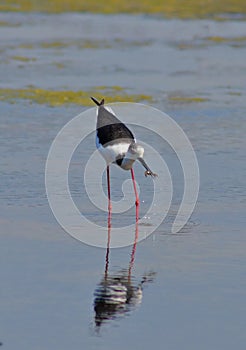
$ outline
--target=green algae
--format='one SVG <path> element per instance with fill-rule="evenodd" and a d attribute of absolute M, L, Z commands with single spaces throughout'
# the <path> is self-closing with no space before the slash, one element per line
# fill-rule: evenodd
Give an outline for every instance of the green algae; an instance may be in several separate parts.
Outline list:
<path fill-rule="evenodd" d="M 209 47 L 216 45 L 226 45 L 234 47 L 244 47 L 246 43 L 246 36 L 227 37 L 219 36 L 208 36 L 201 39 L 193 40 L 188 40 L 184 41 L 184 40 L 178 42 L 172 43 L 172 46 L 175 47 L 180 50 L 188 50 L 199 49 Z"/>
<path fill-rule="evenodd" d="M 40 44 L 40 47 L 45 48 L 52 48 L 56 49 L 65 48 L 69 46 L 71 46 L 71 44 L 59 41 L 54 41 L 50 42 L 44 42 Z"/>
<path fill-rule="evenodd" d="M 87 106 L 91 106 L 93 104 L 90 99 L 91 95 L 95 96 L 99 99 L 105 97 L 108 103 L 115 102 L 142 102 L 146 101 L 151 102 L 153 101 L 152 97 L 147 95 L 141 94 L 129 94 L 122 88 L 118 86 L 114 86 L 110 87 L 99 86 L 94 88 L 89 91 L 77 91 L 65 90 L 61 91 L 53 90 L 49 90 L 32 87 L 21 89 L 0 88 L 0 100 L 9 102 L 13 103 L 19 100 L 27 100 L 31 103 L 45 104 L 53 107 L 58 106 L 62 106 L 72 104 Z"/>
<path fill-rule="evenodd" d="M 209 36 L 204 39 L 218 44 L 223 43 L 245 43 L 246 41 L 246 36 L 234 37 L 229 37 L 213 36 Z"/>
<path fill-rule="evenodd" d="M 87 12 L 108 14 L 119 13 L 134 13 L 132 14 L 142 13 L 155 15 L 157 14 L 169 18 L 209 18 L 220 19 L 224 17 L 226 18 L 225 14 L 246 14 L 246 4 L 245 0 L 219 0 L 215 1 L 193 0 L 131 0 L 109 0 L 105 2 L 94 0 L 87 1 L 83 0 L 71 0 L 67 1 L 61 0 L 45 0 L 41 1 L 31 0 L 6 0 L 0 4 L 0 11 L 36 12 L 56 13 L 71 12 Z"/>
<path fill-rule="evenodd" d="M 23 43 L 18 45 L 18 48 L 27 49 L 41 48 L 44 49 L 52 49 L 59 50 L 70 47 L 76 47 L 79 49 L 95 49 L 102 48 L 106 49 L 107 48 L 120 47 L 122 48 L 148 46 L 153 42 L 150 40 L 125 40 L 121 38 L 116 38 L 112 40 L 92 40 L 84 39 L 76 40 L 62 41 L 58 41 L 36 42 L 35 44 L 31 43 Z"/>
<path fill-rule="evenodd" d="M 186 96 L 176 95 L 172 95 L 174 96 L 169 96 L 168 99 L 170 102 L 182 104 L 191 103 L 200 103 L 209 101 L 209 99 L 208 98 L 198 97 Z"/>
<path fill-rule="evenodd" d="M 18 23 L 13 23 L 6 21 L 0 21 L 0 27 L 18 27 L 22 24 Z"/>
<path fill-rule="evenodd" d="M 36 58 L 33 58 L 21 56 L 13 56 L 9 58 L 11 58 L 11 59 L 22 62 L 33 62 L 37 60 Z"/>
<path fill-rule="evenodd" d="M 24 43 L 19 45 L 16 47 L 23 49 L 33 49 L 34 47 L 34 45 L 32 44 Z"/>
<path fill-rule="evenodd" d="M 227 95 L 236 96 L 242 96 L 242 93 L 240 92 L 232 91 L 227 93 L 229 94 Z"/>
<path fill-rule="evenodd" d="M 208 43 L 208 45 L 227 45 L 236 48 L 245 47 L 246 41 L 246 36 L 231 37 L 215 36 L 211 36 L 204 38 L 204 42 Z"/>
<path fill-rule="evenodd" d="M 64 69 L 65 68 L 65 64 L 58 62 L 54 62 L 52 63 L 56 68 L 60 69 Z"/>
<path fill-rule="evenodd" d="M 75 46 L 81 49 L 96 49 L 102 47 L 111 47 L 109 44 L 104 41 L 94 40 L 70 40 L 69 42 L 61 41 L 57 41 L 43 42 L 35 45 L 45 49 L 61 49 L 69 47 Z"/>

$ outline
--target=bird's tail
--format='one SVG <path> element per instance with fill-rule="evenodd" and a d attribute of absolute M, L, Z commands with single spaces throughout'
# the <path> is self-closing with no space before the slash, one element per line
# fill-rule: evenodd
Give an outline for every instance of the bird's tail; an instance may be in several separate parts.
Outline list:
<path fill-rule="evenodd" d="M 100 102 L 93 97 L 91 97 L 92 101 L 98 106 L 104 105 L 104 101 L 105 102 L 103 98 Z"/>

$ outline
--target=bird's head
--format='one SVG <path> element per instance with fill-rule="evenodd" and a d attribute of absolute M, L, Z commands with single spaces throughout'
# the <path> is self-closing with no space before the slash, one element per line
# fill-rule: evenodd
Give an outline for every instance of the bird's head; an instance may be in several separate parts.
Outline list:
<path fill-rule="evenodd" d="M 144 152 L 144 148 L 140 145 L 134 142 L 132 142 L 129 146 L 127 154 L 128 153 L 131 157 L 133 159 L 143 158 Z"/>

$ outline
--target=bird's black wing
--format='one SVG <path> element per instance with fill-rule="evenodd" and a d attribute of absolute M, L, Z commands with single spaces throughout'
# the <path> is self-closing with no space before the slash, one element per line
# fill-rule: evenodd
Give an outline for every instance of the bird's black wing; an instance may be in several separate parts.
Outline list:
<path fill-rule="evenodd" d="M 99 139 L 100 144 L 105 145 L 105 144 L 114 143 L 116 140 L 123 139 L 129 140 L 131 143 L 134 139 L 134 135 L 133 134 L 126 125 L 121 122 L 118 118 L 109 111 L 102 105 L 100 105 L 98 109 L 97 128 L 97 135 Z"/>

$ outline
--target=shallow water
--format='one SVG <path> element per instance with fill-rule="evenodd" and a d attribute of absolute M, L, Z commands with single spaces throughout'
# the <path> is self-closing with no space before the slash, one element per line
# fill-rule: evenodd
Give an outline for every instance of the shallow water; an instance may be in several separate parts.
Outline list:
<path fill-rule="evenodd" d="M 170 234 L 170 226 L 175 216 L 182 194 L 182 172 L 178 161 L 169 147 L 152 134 L 151 145 L 163 154 L 172 175 L 175 190 L 172 206 L 164 223 L 149 237 L 134 247 L 112 250 L 108 253 L 103 249 L 89 247 L 73 239 L 65 233 L 55 220 L 47 203 L 44 181 L 44 171 L 47 154 L 52 141 L 63 125 L 87 107 L 80 105 L 66 105 L 51 109 L 46 100 L 30 103 L 28 99 L 12 100 L 5 94 L 1 102 L 1 153 L 2 157 L 1 186 L 1 327 L 0 340 L 6 349 L 63 349 L 70 348 L 113 349 L 162 347 L 168 349 L 244 349 L 246 340 L 245 330 L 245 221 L 245 149 L 245 53 L 245 21 L 214 22 L 207 20 L 184 21 L 159 19 L 147 16 L 70 14 L 57 15 L 19 14 L 1 14 L 1 20 L 10 24 L 0 28 L 1 34 L 0 88 L 24 89 L 30 86 L 46 89 L 91 91 L 95 87 L 102 86 L 101 95 L 108 93 L 106 86 L 119 86 L 128 94 L 145 94 L 152 98 L 151 105 L 168 113 L 176 120 L 188 135 L 197 154 L 201 177 L 200 193 L 195 211 L 185 228 L 177 235 Z M 69 181 L 74 200 L 89 217 L 101 223 L 106 222 L 106 215 L 83 201 L 81 165 L 94 150 L 94 135 L 90 135 L 83 149 L 79 148 L 72 161 Z M 95 316 L 96 297 L 116 287 L 123 301 L 118 308 L 101 307 Z M 151 181 L 147 186 L 141 167 L 136 169 L 143 202 L 141 206 L 142 214 L 152 195 Z M 113 167 L 112 174 L 113 195 L 117 200 L 121 194 L 115 186 L 129 176 Z M 134 207 L 128 214 L 115 218 L 119 226 L 134 218 Z M 148 140 L 148 135 L 138 127 L 138 139 Z"/>

